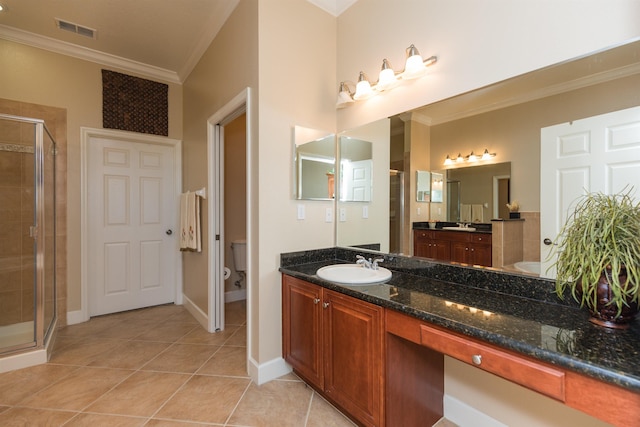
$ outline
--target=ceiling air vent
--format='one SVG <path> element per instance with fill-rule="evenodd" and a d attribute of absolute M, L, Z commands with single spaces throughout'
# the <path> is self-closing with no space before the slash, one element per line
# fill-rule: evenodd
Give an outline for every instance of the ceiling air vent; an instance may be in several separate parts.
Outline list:
<path fill-rule="evenodd" d="M 55 18 L 56 24 L 59 29 L 75 33 L 79 35 L 84 36 L 90 38 L 96 39 L 97 30 L 86 27 L 70 22 Z"/>

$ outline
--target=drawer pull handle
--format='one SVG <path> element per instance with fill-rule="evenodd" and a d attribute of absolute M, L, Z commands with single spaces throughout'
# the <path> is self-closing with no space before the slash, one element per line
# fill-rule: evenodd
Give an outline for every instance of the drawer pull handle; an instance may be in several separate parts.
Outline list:
<path fill-rule="evenodd" d="M 478 366 L 481 365 L 482 361 L 482 356 L 479 354 L 474 354 L 476 355 L 472 355 L 472 360 L 473 364 Z"/>
<path fill-rule="evenodd" d="M 314 298 L 313 303 L 317 305 L 320 301 L 320 299 L 318 298 Z"/>
<path fill-rule="evenodd" d="M 323 308 L 325 308 L 325 309 L 329 306 L 329 302 L 324 302 L 323 304 Z"/>

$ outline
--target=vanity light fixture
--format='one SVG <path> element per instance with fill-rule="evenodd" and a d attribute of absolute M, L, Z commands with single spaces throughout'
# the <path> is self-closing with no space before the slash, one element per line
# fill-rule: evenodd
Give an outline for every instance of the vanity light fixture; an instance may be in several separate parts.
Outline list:
<path fill-rule="evenodd" d="M 375 94 L 364 72 L 361 71 L 359 75 L 358 81 L 356 85 L 356 91 L 353 97 L 355 101 L 356 100 L 362 100 L 367 99 L 371 97 Z"/>
<path fill-rule="evenodd" d="M 445 165 L 451 165 L 455 163 L 472 162 L 483 161 L 489 160 L 497 155 L 495 153 L 490 153 L 486 148 L 481 156 L 477 155 L 472 151 L 468 156 L 464 157 L 459 153 L 454 162 L 448 153 L 443 163 Z"/>
<path fill-rule="evenodd" d="M 392 89 L 399 84 L 401 79 L 406 80 L 415 79 L 426 75 L 427 67 L 437 62 L 437 56 L 432 56 L 424 60 L 415 46 L 412 43 L 406 50 L 406 58 L 405 67 L 402 72 L 395 72 L 387 59 L 383 59 L 382 65 L 378 77 L 378 81 L 373 86 L 367 79 L 365 73 L 361 71 L 355 89 L 355 94 L 347 87 L 346 82 L 341 82 L 336 107 L 343 108 L 352 104 L 354 100 L 356 101 L 368 99 L 380 92 Z"/>
<path fill-rule="evenodd" d="M 483 155 L 482 154 L 481 160 L 488 160 L 496 156 L 496 153 L 489 153 L 488 149 L 485 148 Z"/>
<path fill-rule="evenodd" d="M 338 100 L 336 104 L 336 108 L 344 108 L 355 102 L 353 98 L 353 93 L 349 88 L 347 82 L 340 82 L 340 90 L 338 96 Z"/>

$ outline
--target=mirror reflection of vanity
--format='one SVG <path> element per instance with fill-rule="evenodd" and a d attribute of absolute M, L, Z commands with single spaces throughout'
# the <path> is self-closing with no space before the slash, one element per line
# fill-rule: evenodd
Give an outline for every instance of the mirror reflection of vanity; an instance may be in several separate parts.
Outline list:
<path fill-rule="evenodd" d="M 412 156 L 416 143 L 408 144 L 404 140 L 404 164 L 393 163 L 392 168 L 405 172 L 404 189 L 404 240 L 400 253 L 412 254 L 412 244 L 410 234 L 412 223 L 431 220 L 446 221 L 451 220 L 449 182 L 454 180 L 448 172 L 463 166 L 471 171 L 480 171 L 485 165 L 510 164 L 510 172 L 496 172 L 491 176 L 508 178 L 508 201 L 517 200 L 521 207 L 522 229 L 522 261 L 540 262 L 541 253 L 540 242 L 540 128 L 640 105 L 640 41 L 631 43 L 529 73 L 486 87 L 391 117 L 385 134 L 372 136 L 369 124 L 343 133 L 367 132 L 370 136 L 367 140 L 374 142 L 374 151 L 381 149 L 376 144 L 385 144 L 386 158 L 374 155 L 374 170 L 390 170 L 389 152 L 393 152 L 392 138 L 403 139 L 403 129 L 412 129 L 404 134 L 412 135 L 417 127 L 428 136 L 419 156 Z M 357 232 L 338 222 L 336 240 L 337 246 L 351 246 L 366 242 L 379 242 L 383 253 L 389 242 L 388 227 L 386 233 L 370 234 L 372 227 L 364 227 Z M 505 201 L 484 197 L 467 203 L 483 205 L 482 223 L 491 223 L 491 219 L 505 217 L 506 213 L 499 210 Z M 430 201 L 419 201 L 415 171 L 431 172 L 432 184 L 429 193 Z M 441 194 L 442 202 L 436 202 L 433 179 L 435 173 L 443 175 Z M 486 150 L 496 156 L 472 164 L 468 159 L 471 153 L 481 154 Z M 460 163 L 444 164 L 446 158 L 455 159 L 459 153 L 463 159 Z M 379 208 L 384 209 L 389 222 L 389 196 Z M 374 199 L 377 203 L 383 195 L 374 184 Z M 512 268 L 494 263 L 494 268 Z"/>

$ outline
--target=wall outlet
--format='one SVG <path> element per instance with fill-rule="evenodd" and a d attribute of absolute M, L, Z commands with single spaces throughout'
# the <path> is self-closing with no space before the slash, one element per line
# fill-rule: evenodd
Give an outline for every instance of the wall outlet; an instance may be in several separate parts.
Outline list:
<path fill-rule="evenodd" d="M 366 205 L 362 207 L 362 218 L 367 219 L 368 217 L 368 206 Z"/>
<path fill-rule="evenodd" d="M 419 206 L 416 211 L 417 211 L 417 216 L 420 216 L 421 210 L 421 209 Z"/>
<path fill-rule="evenodd" d="M 326 208 L 325 215 L 325 222 L 330 223 L 333 221 L 333 209 L 331 208 Z"/>
<path fill-rule="evenodd" d="M 301 204 L 298 204 L 297 207 L 297 219 L 300 220 L 304 220 L 305 218 L 305 205 Z"/>
<path fill-rule="evenodd" d="M 339 211 L 339 218 L 340 222 L 345 222 L 346 220 L 346 209 L 344 208 L 340 208 Z"/>

